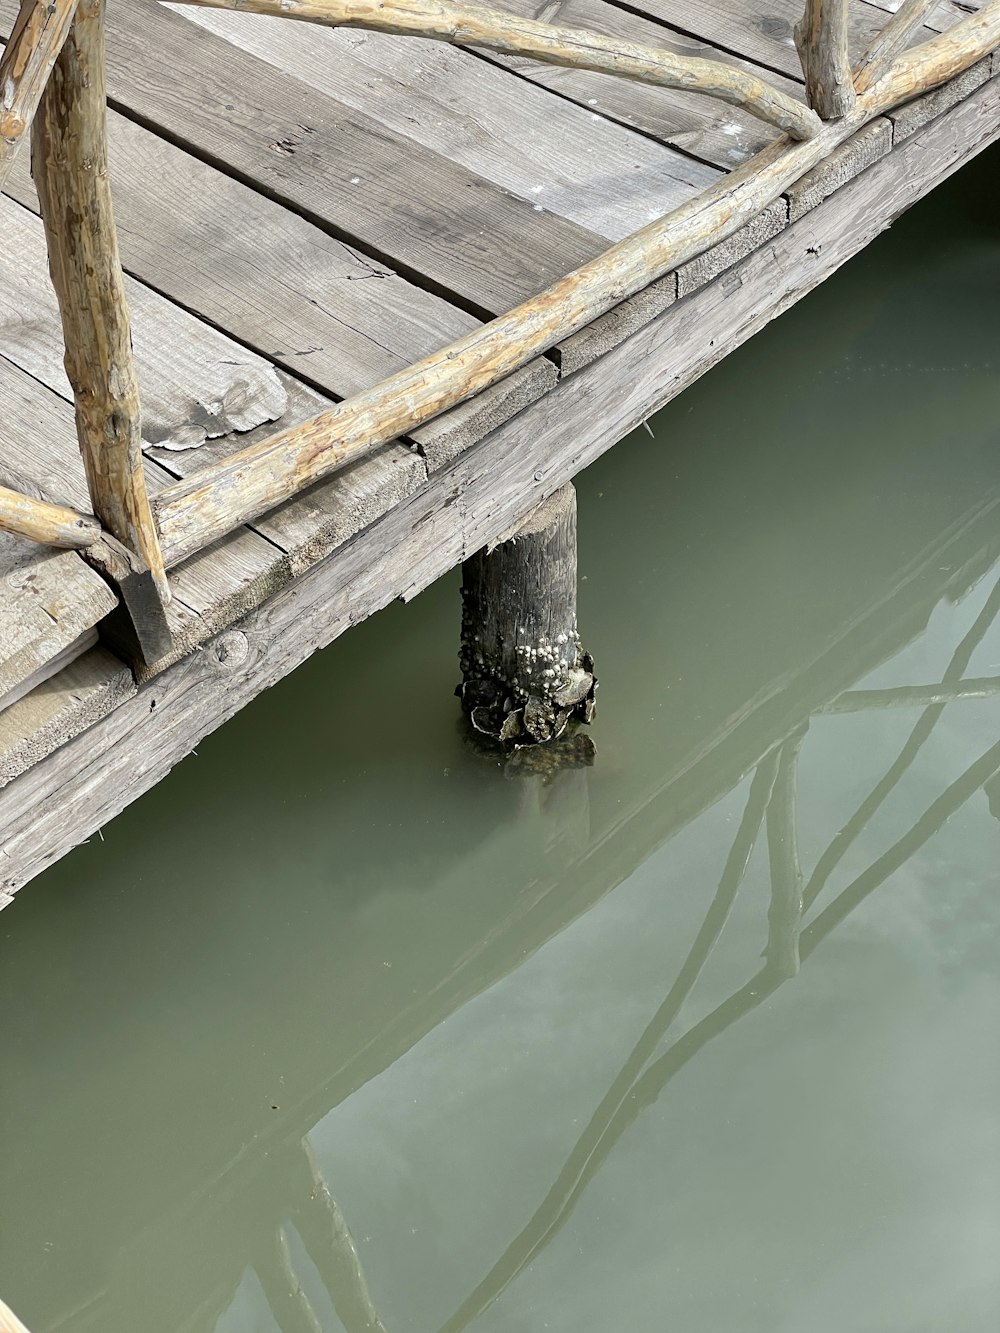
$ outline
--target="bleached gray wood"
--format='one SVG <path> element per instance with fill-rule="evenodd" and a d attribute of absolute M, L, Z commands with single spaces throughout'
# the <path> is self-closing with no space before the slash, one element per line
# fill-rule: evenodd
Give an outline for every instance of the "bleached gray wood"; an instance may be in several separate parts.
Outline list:
<path fill-rule="evenodd" d="M 712 0 L 711 5 L 699 0 L 639 0 L 632 7 L 686 33 L 741 55 L 769 69 L 777 70 L 795 79 L 802 77 L 794 40 L 794 29 L 802 17 L 804 0 L 769 0 L 765 7 L 752 0 Z M 864 0 L 850 0 L 848 11 L 848 40 L 851 53 L 859 57 L 885 23 L 885 13 Z M 913 33 L 912 42 L 922 41 L 934 34 L 924 26 Z"/>
<path fill-rule="evenodd" d="M 249 348 L 336 397 L 344 397 L 425 355 L 477 325 L 473 317 L 411 284 L 381 264 L 373 264 L 325 232 L 113 111 L 109 116 L 110 158 L 115 180 L 115 206 L 124 267 L 131 273 L 191 311 L 237 336 Z M 420 442 L 452 452 L 473 442 L 545 391 L 552 379 L 551 365 L 538 361 L 479 398 L 474 409 L 454 418 L 444 415 L 421 432 Z M 150 436 L 163 438 L 164 423 L 173 421 L 179 441 L 197 439 L 202 422 L 216 430 L 226 422 L 180 391 L 173 395 L 173 412 L 150 398 L 147 377 L 139 371 Z M 212 373 L 242 378 L 267 368 L 239 347 L 223 358 L 208 357 L 208 370 L 182 359 L 180 384 L 196 384 Z M 18 162 L 6 191 L 34 212 L 38 207 L 26 163 Z M 269 387 L 252 385 L 252 402 L 265 403 L 278 386 L 271 375 Z M 204 396 L 208 404 L 225 401 L 225 384 Z M 240 420 L 226 414 L 232 429 L 250 429 L 244 410 Z M 226 216 L 242 219 L 240 227 L 224 226 Z M 196 346 L 204 336 L 194 330 L 189 341 Z"/>
<path fill-rule="evenodd" d="M 165 612 L 174 639 L 169 661 L 190 650 L 268 596 L 291 577 L 290 560 L 283 550 L 254 531 L 245 528 L 182 564 L 171 575 L 173 597 Z M 86 502 L 87 490 L 78 448 L 71 403 L 0 355 L 0 417 L 5 465 L 19 476 L 34 478 L 41 497 L 79 507 Z M 150 458 L 145 461 L 146 486 L 151 495 L 174 478 Z M 97 573 L 84 566 L 89 576 L 105 586 Z M 100 615 L 106 615 L 116 602 L 114 597 Z M 145 676 L 151 669 L 137 666 Z M 125 652 L 126 642 L 117 640 Z"/>
<path fill-rule="evenodd" d="M 685 296 L 707 283 L 773 238 L 788 224 L 788 205 L 783 197 L 769 205 L 750 222 L 727 240 L 680 266 L 676 273 L 679 297 Z"/>
<path fill-rule="evenodd" d="M 94 647 L 43 680 L 33 682 L 32 689 L 16 702 L 0 710 L 0 787 L 5 784 L 106 716 L 135 693 L 137 688 L 130 670 L 117 658 L 102 647 Z"/>
<path fill-rule="evenodd" d="M 144 441 L 173 449 L 192 449 L 207 439 L 281 420 L 287 405 L 287 395 L 272 366 L 127 277 L 126 291 L 133 314 L 133 343 L 142 396 L 142 432 Z M 36 216 L 10 199 L 0 196 L 0 233 L 5 239 L 0 251 L 0 348 L 5 356 L 66 398 L 72 393 L 64 370 L 62 336 L 58 310 L 47 274 L 44 232 Z"/>
<path fill-rule="evenodd" d="M 230 170 L 351 242 L 363 253 L 385 259 L 405 275 L 419 274 L 439 292 L 453 293 L 480 312 L 497 313 L 545 287 L 553 279 L 604 248 L 597 234 L 534 207 L 451 161 L 393 133 L 372 119 L 188 22 L 153 0 L 134 0 L 109 12 L 108 74 L 110 97 L 141 117 L 168 127 L 171 137 L 201 154 L 226 161 Z M 165 71 L 184 69 L 185 79 L 170 78 Z"/>
<path fill-rule="evenodd" d="M 146 452 L 158 461 L 162 470 L 148 479 L 151 492 L 200 464 L 271 433 L 275 421 L 290 426 L 329 405 L 330 400 L 281 374 L 268 363 L 131 278 L 126 284 L 132 309 L 137 362 L 144 403 L 145 436 L 159 442 Z M 244 535 L 240 545 L 186 566 L 179 586 L 189 594 L 172 625 L 176 636 L 175 653 L 183 652 L 273 591 L 276 583 L 328 553 L 425 481 L 425 466 L 403 446 L 396 446 L 350 471 L 339 485 L 316 488 L 260 520 L 255 528 L 267 541 Z M 44 241 L 37 217 L 11 201 L 0 197 L 0 224 L 11 247 L 0 251 L 0 339 L 12 362 L 56 393 L 69 398 L 69 386 L 62 368 L 61 333 L 55 299 L 45 277 Z M 22 473 L 34 468 L 40 481 L 49 462 L 44 446 L 23 459 Z M 78 471 L 70 458 L 61 457 L 74 479 L 72 494 L 79 496 Z M 480 407 L 479 421 L 494 408 L 495 401 Z M 536 385 L 538 373 L 529 373 L 523 383 Z M 428 434 L 432 443 L 448 427 Z"/>
<path fill-rule="evenodd" d="M 893 128 L 890 119 L 880 117 L 865 126 L 786 192 L 789 208 L 789 220 L 795 221 L 852 178 L 889 152 L 893 142 Z"/>
<path fill-rule="evenodd" d="M 523 58 L 483 53 L 484 58 L 577 103 L 594 116 L 608 117 L 635 128 L 709 164 L 727 171 L 750 157 L 774 137 L 770 128 L 736 108 L 683 92 L 672 92 L 664 98 L 657 90 L 588 71 L 543 66 Z M 503 0 L 499 7 L 514 13 L 588 28 L 611 37 L 667 46 L 678 53 L 720 60 L 757 73 L 760 67 L 705 40 L 664 28 L 660 23 L 602 0 L 554 0 L 547 4 L 534 0 Z M 804 100 L 797 64 L 790 77 L 768 71 L 767 78 L 783 91 Z"/>
<path fill-rule="evenodd" d="M 560 373 L 563 377 L 574 374 L 611 350 L 669 308 L 677 298 L 677 272 L 672 272 L 651 284 L 635 296 L 621 303 L 558 345 L 555 351 Z"/>
<path fill-rule="evenodd" d="M 993 76 L 997 53 L 985 58 L 951 80 L 944 86 L 901 106 L 888 114 L 894 128 L 894 141 L 898 143 L 915 133 L 920 128 L 966 99 Z"/>
<path fill-rule="evenodd" d="M 345 629 L 400 596 L 410 598 L 469 553 L 498 535 L 533 498 L 543 499 L 736 346 L 806 293 L 870 241 L 897 215 L 1000 135 L 1000 91 L 994 83 L 934 122 L 752 255 L 554 392 L 436 475 L 426 487 L 325 563 L 314 568 L 240 624 L 175 666 L 87 732 L 23 774 L 0 793 L 0 823 L 9 833 L 0 857 L 0 901 L 154 784 L 203 736 Z M 137 746 L 142 752 L 142 772 L 136 777 Z"/>
<path fill-rule="evenodd" d="M 522 81 L 463 50 L 438 42 L 415 43 L 412 39 L 380 33 L 277 22 L 265 15 L 170 5 L 183 18 L 236 45 L 324 94 L 334 88 L 339 99 L 544 210 L 576 223 L 608 239 L 619 239 L 717 179 L 713 169 Z"/>
<path fill-rule="evenodd" d="M 29 682 L 36 682 L 50 667 L 65 665 L 68 650 L 74 657 L 88 648 L 88 632 L 117 606 L 117 598 L 105 581 L 74 551 L 55 551 L 0 532 L 0 710 L 19 697 Z"/>

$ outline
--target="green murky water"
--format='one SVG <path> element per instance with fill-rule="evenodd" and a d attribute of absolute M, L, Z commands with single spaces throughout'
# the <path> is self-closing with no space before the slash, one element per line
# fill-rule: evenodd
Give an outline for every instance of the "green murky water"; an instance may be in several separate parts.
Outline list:
<path fill-rule="evenodd" d="M 594 768 L 516 782 L 466 748 L 455 720 L 456 578 L 350 633 L 204 743 L 162 785 L 32 886 L 0 921 L 0 1291 L 37 1333 L 302 1333 L 384 1327 L 389 1333 L 681 1330 L 685 1333 L 985 1333 L 1000 1326 L 1000 784 L 1000 694 L 927 708 L 893 691 L 1000 675 L 999 160 L 994 149 L 768 330 L 580 478 L 581 620 L 602 676 Z M 788 885 L 791 822 L 810 900 L 792 974 L 797 924 Z M 829 701 L 858 688 L 880 692 L 831 713 Z"/>

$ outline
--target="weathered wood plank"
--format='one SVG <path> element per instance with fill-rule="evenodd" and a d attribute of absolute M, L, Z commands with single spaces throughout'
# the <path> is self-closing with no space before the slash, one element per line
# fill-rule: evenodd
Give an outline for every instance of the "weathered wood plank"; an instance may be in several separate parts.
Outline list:
<path fill-rule="evenodd" d="M 757 153 L 773 136 L 771 129 L 735 108 L 679 91 L 663 97 L 657 91 L 597 73 L 543 66 L 522 58 L 484 53 L 485 58 L 586 108 L 592 115 L 612 118 L 725 171 Z M 553 19 L 628 40 L 665 44 L 681 53 L 731 63 L 752 73 L 760 67 L 718 47 L 709 40 L 689 37 L 637 13 L 600 0 L 501 0 L 501 7 L 515 14 Z M 771 73 L 767 76 L 789 95 L 804 97 L 797 65 L 790 76 Z"/>
<path fill-rule="evenodd" d="M 472 45 L 491 51 L 517 55 L 556 66 L 588 69 L 667 89 L 696 92 L 731 104 L 799 140 L 813 137 L 821 131 L 819 117 L 757 73 L 750 75 L 733 65 L 678 54 L 661 44 L 641 44 L 609 39 L 586 28 L 566 27 L 530 18 L 519 18 L 494 8 L 437 0 L 429 6 L 421 0 L 180 0 L 186 4 L 243 10 L 334 27 L 343 26 Z"/>
<path fill-rule="evenodd" d="M 287 388 L 266 362 L 274 361 L 336 399 L 350 395 L 475 327 L 478 320 L 361 256 L 325 232 L 113 111 L 109 116 L 110 158 L 115 177 L 116 214 L 125 269 L 180 305 L 239 338 L 226 352 L 218 335 L 178 313 L 151 321 L 145 314 L 146 297 L 127 284 L 130 302 L 140 304 L 136 352 L 142 398 L 144 439 L 167 448 L 196 445 L 205 439 L 253 429 L 259 422 L 288 418 Z M 61 353 L 43 328 L 48 286 L 36 263 L 40 242 L 35 238 L 0 288 L 0 321 L 11 356 L 32 356 L 32 371 L 62 393 Z M 480 397 L 466 410 L 444 415 L 414 435 L 429 457 L 452 456 L 543 394 L 557 378 L 552 363 L 540 359 Z M 7 185 L 7 193 L 35 212 L 38 205 L 25 162 L 18 162 Z M 226 216 L 243 219 L 240 228 L 224 225 Z M 17 215 L 3 213 L 5 227 L 14 227 Z M 38 358 L 45 355 L 48 365 L 41 374 Z"/>
<path fill-rule="evenodd" d="M 185 653 L 247 611 L 292 577 L 289 559 L 278 546 L 246 528 L 178 567 L 170 576 L 174 595 L 166 611 L 174 643 L 171 658 Z M 30 478 L 43 498 L 79 507 L 86 503 L 87 489 L 76 441 L 72 406 L 49 388 L 0 355 L 0 419 L 3 423 L 4 464 L 19 478 Z M 151 495 L 174 479 L 156 462 L 146 459 L 144 469 L 147 486 Z M 93 618 L 92 625 L 111 610 L 118 600 L 113 597 Z M 101 577 L 84 565 L 87 575 L 106 588 Z"/>
<path fill-rule="evenodd" d="M 44 681 L 35 683 L 31 691 L 0 711 L 0 787 L 5 784 L 106 716 L 135 693 L 137 688 L 131 672 L 121 661 L 102 647 L 94 647 Z"/>
<path fill-rule="evenodd" d="M 205 734 L 339 633 L 400 595 L 409 597 L 502 531 L 532 500 L 544 498 L 649 414 L 827 276 L 878 234 L 897 215 L 1000 134 L 1000 89 L 993 83 L 926 128 L 721 278 L 688 298 L 603 360 L 573 378 L 432 479 L 432 483 L 331 559 L 275 598 L 230 634 L 244 637 L 217 643 L 179 663 L 87 733 L 17 778 L 0 796 L 0 824 L 9 832 L 0 858 L 0 901 L 156 782 Z M 142 746 L 143 770 L 136 779 L 135 745 Z"/>
<path fill-rule="evenodd" d="M 898 143 L 912 135 L 920 128 L 949 110 L 967 98 L 992 77 L 997 56 L 995 51 L 992 57 L 987 57 L 955 77 L 942 87 L 902 105 L 887 115 L 893 124 L 894 142 Z"/>
<path fill-rule="evenodd" d="M 618 239 L 717 178 L 712 169 L 524 82 L 465 51 L 444 44 L 424 43 L 415 47 L 411 39 L 383 34 L 276 23 L 272 17 L 176 5 L 180 16 L 324 93 L 331 88 L 331 69 L 336 69 L 336 96 L 357 111 L 365 111 L 396 132 L 408 136 L 544 210 L 561 216 L 609 239 Z M 665 100 L 662 91 L 653 92 L 658 102 Z"/>
<path fill-rule="evenodd" d="M 856 100 L 847 116 L 826 123 L 819 135 L 802 143 L 781 139 L 739 169 L 686 204 L 640 230 L 485 327 L 291 431 L 285 431 L 165 489 L 155 501 L 156 522 L 170 565 L 307 486 L 389 443 L 507 375 L 609 311 L 617 299 L 628 297 L 735 234 L 871 119 L 923 89 L 934 88 L 992 50 L 1000 40 L 1000 0 L 995 0 L 982 12 L 897 59 L 876 86 Z"/>
<path fill-rule="evenodd" d="M 4 576 L 0 585 L 0 709 L 20 695 L 24 686 L 57 659 L 85 650 L 87 632 L 115 608 L 118 600 L 105 581 L 74 552 L 53 551 L 0 532 L 0 570 Z"/>
<path fill-rule="evenodd" d="M 287 391 L 272 366 L 128 277 L 124 287 L 134 312 L 133 342 L 142 399 L 142 440 L 172 450 L 193 449 L 209 438 L 250 430 L 257 425 L 279 421 L 287 410 Z M 58 309 L 47 277 L 45 237 L 36 215 L 0 195 L 0 228 L 6 243 L 0 255 L 0 321 L 3 354 L 64 397 L 72 394 L 65 371 Z"/>
<path fill-rule="evenodd" d="M 784 197 L 772 203 L 732 236 L 679 267 L 676 273 L 679 297 L 686 296 L 707 283 L 776 236 L 788 224 L 788 205 Z"/>
<path fill-rule="evenodd" d="M 273 419 L 290 426 L 328 405 L 331 400 L 276 372 L 269 364 L 135 280 L 125 280 L 133 311 L 136 357 L 148 425 L 143 433 L 158 446 L 147 451 L 162 466 L 148 481 L 152 490 L 271 432 Z M 214 566 L 207 557 L 183 572 L 184 605 L 203 619 L 174 626 L 179 649 L 248 610 L 256 589 L 269 592 L 274 578 L 289 576 L 326 554 L 423 482 L 426 474 L 422 462 L 401 446 L 350 470 L 341 484 L 314 490 L 259 521 L 256 556 L 246 565 L 253 544 L 245 534 L 240 560 L 234 552 L 214 555 L 220 575 L 228 567 L 234 581 L 204 577 Z M 69 398 L 69 386 L 62 369 L 58 311 L 44 275 L 44 244 L 38 219 L 24 208 L 0 196 L 0 224 L 10 244 L 0 255 L 0 334 L 11 361 L 60 396 Z M 49 474 L 45 449 L 21 456 L 21 471 L 40 481 Z M 79 496 L 80 477 L 72 475 L 72 495 Z M 442 435 L 441 428 L 429 436 L 431 448 Z"/>
<path fill-rule="evenodd" d="M 798 78 L 801 72 L 794 39 L 794 29 L 802 16 L 803 0 L 768 0 L 765 15 L 759 12 L 760 7 L 746 0 L 714 0 L 710 6 L 699 0 L 639 0 L 632 8 L 657 19 L 670 27 L 714 44 L 770 69 Z M 885 13 L 862 0 L 852 0 L 848 7 L 848 45 L 852 57 L 859 57 L 885 23 Z M 933 35 L 933 30 L 924 27 L 913 33 L 912 42 L 922 41 Z"/>
<path fill-rule="evenodd" d="M 893 130 L 891 120 L 881 117 L 865 126 L 786 192 L 789 203 L 789 219 L 794 222 L 855 176 L 892 150 Z"/>
<path fill-rule="evenodd" d="M 108 23 L 108 77 L 111 102 L 150 122 L 169 126 L 170 137 L 331 231 L 373 258 L 386 258 L 395 269 L 456 297 L 478 313 L 501 311 L 603 247 L 599 236 L 545 212 L 410 140 L 401 138 L 372 119 L 182 19 L 153 0 L 134 0 L 113 8 Z M 0 14 L 9 14 L 10 0 L 1 0 Z"/>

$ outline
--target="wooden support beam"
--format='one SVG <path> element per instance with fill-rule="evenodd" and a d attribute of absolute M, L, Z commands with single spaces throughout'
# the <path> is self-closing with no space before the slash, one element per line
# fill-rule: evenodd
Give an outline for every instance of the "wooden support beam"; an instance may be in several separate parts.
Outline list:
<path fill-rule="evenodd" d="M 694 199 L 633 234 L 533 298 L 414 365 L 303 424 L 229 456 L 219 464 L 197 470 L 158 493 L 153 504 L 167 567 L 352 461 L 405 434 L 493 384 L 678 266 L 737 232 L 870 119 L 940 83 L 987 55 L 1000 41 L 1000 0 L 992 0 L 978 13 L 899 58 L 843 119 L 827 124 L 816 138 L 800 143 L 781 138 Z"/>
<path fill-rule="evenodd" d="M 679 55 L 670 50 L 601 35 L 586 29 L 566 28 L 484 7 L 452 3 L 448 0 L 181 0 L 193 5 L 258 13 L 336 27 L 352 27 L 480 47 L 556 65 L 607 73 L 642 83 L 708 95 L 741 108 L 798 139 L 812 138 L 821 128 L 819 118 L 803 104 L 748 71 L 719 61 Z"/>
<path fill-rule="evenodd" d="M 84 549 L 99 541 L 102 535 L 101 525 L 96 518 L 65 506 L 55 504 L 0 486 L 0 530 L 42 544 L 64 549 Z"/>
<path fill-rule="evenodd" d="M 466 560 L 463 564 L 461 666 L 464 681 L 458 690 L 466 715 L 476 730 L 503 742 L 518 745 L 541 743 L 559 739 L 572 717 L 588 723 L 593 717 L 595 682 L 592 658 L 583 651 L 577 628 L 576 491 L 568 482 L 501 536 Z"/>
<path fill-rule="evenodd" d="M 806 0 L 803 18 L 795 29 L 795 40 L 805 78 L 809 104 L 825 121 L 842 117 L 850 111 L 855 99 L 848 47 L 848 0 Z"/>
<path fill-rule="evenodd" d="M 0 54 L 0 188 L 29 127 L 55 62 L 67 37 L 79 0 L 22 0 L 19 13 L 8 41 Z"/>
<path fill-rule="evenodd" d="M 170 598 L 163 561 L 145 487 L 141 448 L 139 396 L 132 354 L 130 319 L 124 288 L 108 178 L 104 62 L 104 0 L 81 0 L 72 28 L 53 69 L 33 125 L 32 164 L 48 244 L 50 273 L 59 303 L 66 349 L 65 366 L 74 394 L 77 431 L 94 510 L 104 527 L 142 560 L 163 603 Z"/>
<path fill-rule="evenodd" d="M 900 7 L 866 49 L 855 67 L 853 79 L 855 91 L 861 94 L 878 81 L 889 65 L 937 2 L 937 0 L 904 0 Z"/>

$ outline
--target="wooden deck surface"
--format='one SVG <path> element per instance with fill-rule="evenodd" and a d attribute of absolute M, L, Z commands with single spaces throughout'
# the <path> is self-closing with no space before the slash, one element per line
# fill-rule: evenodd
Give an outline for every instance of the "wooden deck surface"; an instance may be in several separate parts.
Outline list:
<path fill-rule="evenodd" d="M 713 99 L 431 42 L 134 0 L 110 0 L 108 68 L 113 185 L 142 386 L 148 486 L 155 489 L 376 382 L 515 304 L 730 172 L 769 140 L 770 128 Z M 0 906 L 23 881 L 146 788 L 204 734 L 321 644 L 398 595 L 412 595 L 577 471 L 877 235 L 899 213 L 1000 133 L 996 54 L 941 89 L 874 121 L 740 234 L 669 275 L 498 385 L 189 559 L 172 574 L 174 653 L 135 679 L 106 645 L 90 646 L 111 594 L 76 554 L 28 550 L 12 537 L 0 544 L 0 819 L 7 838 L 0 867 Z M 88 508 L 34 188 L 22 157 L 0 203 L 0 472 L 34 493 Z M 509 10 L 727 60 L 761 72 L 798 97 L 802 84 L 791 34 L 800 0 L 770 0 L 763 18 L 754 0 L 641 0 L 624 7 L 601 0 L 501 0 Z M 189 719 L 165 741 L 122 707 L 148 690 L 167 700 L 179 681 Z M 858 54 L 897 3 L 854 0 L 851 47 Z M 93 794 L 53 839 L 37 838 L 87 768 Z M 941 3 L 928 22 L 940 31 L 977 6 Z M 0 39 L 9 34 L 17 4 L 0 0 Z M 135 753 L 110 760 L 130 732 Z M 84 652 L 54 676 L 52 666 Z"/>

